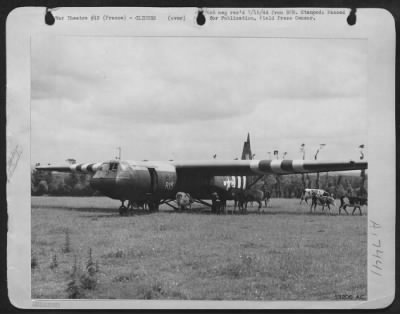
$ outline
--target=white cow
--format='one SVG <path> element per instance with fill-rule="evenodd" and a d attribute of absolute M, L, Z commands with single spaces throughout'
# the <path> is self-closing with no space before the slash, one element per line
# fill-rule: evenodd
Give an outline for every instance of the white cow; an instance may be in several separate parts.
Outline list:
<path fill-rule="evenodd" d="M 178 192 L 176 195 L 176 202 L 178 206 L 178 208 L 182 210 L 191 209 L 191 205 L 193 202 L 192 198 L 189 193 L 182 192 Z"/>
<path fill-rule="evenodd" d="M 300 205 L 301 204 L 303 200 L 308 204 L 308 199 L 311 199 L 314 193 L 317 196 L 330 196 L 329 193 L 324 190 L 320 189 L 313 189 L 305 188 L 301 195 Z"/>

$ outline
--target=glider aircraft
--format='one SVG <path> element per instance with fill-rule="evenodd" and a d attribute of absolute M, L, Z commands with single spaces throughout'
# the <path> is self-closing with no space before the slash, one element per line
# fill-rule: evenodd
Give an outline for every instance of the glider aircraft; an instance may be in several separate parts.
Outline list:
<path fill-rule="evenodd" d="M 90 184 L 92 188 L 99 191 L 104 195 L 122 201 L 119 210 L 121 215 L 127 214 L 128 209 L 125 205 L 125 200 L 134 203 L 147 203 L 150 211 L 157 210 L 160 204 L 166 204 L 174 208 L 170 203 L 175 200 L 177 192 L 189 193 L 194 201 L 208 206 L 212 205 L 203 200 L 211 200 L 213 193 L 218 193 L 222 199 L 233 199 L 232 190 L 243 190 L 251 189 L 264 175 L 271 174 L 283 175 L 288 174 L 359 170 L 367 169 L 367 161 L 328 161 L 306 160 L 253 160 L 251 152 L 249 134 L 244 145 L 241 160 L 220 160 L 178 161 L 148 161 L 112 160 L 96 163 L 74 164 L 55 166 L 36 166 L 37 171 L 46 171 L 69 172 L 92 174 Z"/>

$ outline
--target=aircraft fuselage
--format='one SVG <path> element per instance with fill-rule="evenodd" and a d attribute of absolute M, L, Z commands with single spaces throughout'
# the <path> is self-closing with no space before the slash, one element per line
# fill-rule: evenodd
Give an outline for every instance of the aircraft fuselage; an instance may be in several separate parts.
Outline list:
<path fill-rule="evenodd" d="M 203 199 L 210 199 L 212 192 L 217 192 L 228 199 L 232 197 L 229 191 L 233 188 L 242 189 L 246 189 L 250 179 L 249 176 L 213 176 L 199 172 L 194 172 L 183 176 L 178 173 L 172 165 L 165 164 L 161 166 L 153 167 L 145 167 L 139 164 L 130 163 L 125 161 L 110 161 L 112 162 L 103 163 L 91 179 L 90 183 L 93 188 L 114 199 L 124 200 L 139 201 L 169 199 L 174 199 L 177 192 L 183 192 L 190 193 L 194 198 Z"/>

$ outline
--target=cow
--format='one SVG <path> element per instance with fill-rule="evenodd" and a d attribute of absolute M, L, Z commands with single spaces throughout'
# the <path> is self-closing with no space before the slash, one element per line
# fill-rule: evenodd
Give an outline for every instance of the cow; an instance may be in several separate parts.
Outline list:
<path fill-rule="evenodd" d="M 193 202 L 193 200 L 189 193 L 182 192 L 178 192 L 176 195 L 176 202 L 178 206 L 178 209 L 184 210 L 191 209 L 191 206 Z"/>
<path fill-rule="evenodd" d="M 360 213 L 361 216 L 362 214 L 361 207 L 364 205 L 368 206 L 367 205 L 367 198 L 361 197 L 342 196 L 340 199 L 339 216 L 341 212 L 342 207 L 348 216 L 347 207 L 353 207 L 352 215 L 354 215 L 355 211 L 358 209 Z"/>
<path fill-rule="evenodd" d="M 269 191 L 264 191 L 257 189 L 248 189 L 250 190 L 239 191 L 235 192 L 234 198 L 235 200 L 235 204 L 234 209 L 235 211 L 237 204 L 241 213 L 246 213 L 247 211 L 247 203 L 249 202 L 253 202 L 253 201 L 258 203 L 258 212 L 260 212 L 262 208 L 262 202 L 265 201 L 266 208 L 271 195 Z"/>
<path fill-rule="evenodd" d="M 322 211 L 324 211 L 325 206 L 327 206 L 330 214 L 330 205 L 332 205 L 335 207 L 336 207 L 335 200 L 332 196 L 318 195 L 315 193 L 313 193 L 312 197 L 312 201 L 310 209 L 310 212 L 312 212 L 312 208 L 314 207 L 314 211 L 316 211 L 316 206 L 318 205 L 322 206 Z"/>
<path fill-rule="evenodd" d="M 320 189 L 313 189 L 305 188 L 301 195 L 300 204 L 301 204 L 303 200 L 308 204 L 308 199 L 312 199 L 313 194 L 317 195 L 318 196 L 329 196 L 329 193 L 324 190 Z"/>

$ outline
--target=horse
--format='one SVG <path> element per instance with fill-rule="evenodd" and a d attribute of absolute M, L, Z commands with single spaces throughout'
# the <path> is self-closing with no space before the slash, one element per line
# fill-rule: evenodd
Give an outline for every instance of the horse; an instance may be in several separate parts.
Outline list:
<path fill-rule="evenodd" d="M 235 194 L 235 204 L 234 209 L 235 211 L 237 204 L 241 213 L 246 213 L 247 211 L 247 206 L 248 202 L 256 202 L 258 205 L 258 212 L 261 212 L 262 206 L 262 202 L 265 201 L 266 208 L 271 196 L 271 195 L 269 191 L 264 191 L 257 189 L 248 189 L 250 190 L 238 191 Z"/>
<path fill-rule="evenodd" d="M 347 208 L 348 207 L 353 207 L 352 215 L 354 215 L 355 211 L 358 209 L 360 213 L 361 216 L 362 214 L 361 207 L 364 205 L 368 206 L 367 205 L 367 198 L 360 197 L 342 196 L 340 199 L 339 216 L 341 213 L 341 212 L 342 207 L 348 216 Z M 347 202 L 346 200 L 347 198 Z"/>
<path fill-rule="evenodd" d="M 330 205 L 332 205 L 335 207 L 336 207 L 335 200 L 332 196 L 323 196 L 315 194 L 313 194 L 312 199 L 312 203 L 310 208 L 310 212 L 312 212 L 312 208 L 314 207 L 314 211 L 316 211 L 316 206 L 318 205 L 322 206 L 322 211 L 324 211 L 325 206 L 327 206 L 330 214 Z"/>

